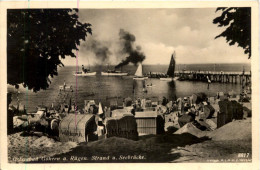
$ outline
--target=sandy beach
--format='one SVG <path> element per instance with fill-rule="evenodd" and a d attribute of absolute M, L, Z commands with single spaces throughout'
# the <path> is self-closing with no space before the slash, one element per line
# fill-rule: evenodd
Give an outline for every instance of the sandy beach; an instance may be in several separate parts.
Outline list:
<path fill-rule="evenodd" d="M 22 135 L 25 133 L 21 132 L 16 133 L 11 135 L 8 135 L 8 158 L 9 162 L 13 163 L 14 162 L 18 163 L 23 162 L 34 160 L 40 158 L 44 158 L 67 152 L 72 148 L 76 147 L 78 143 L 72 142 L 62 143 L 46 136 L 32 135 Z"/>
<path fill-rule="evenodd" d="M 187 130 L 187 132 L 182 134 L 169 134 L 140 136 L 138 141 L 135 141 L 123 138 L 113 137 L 92 142 L 84 143 L 67 142 L 63 143 L 47 137 L 45 136 L 21 136 L 21 132 L 16 133 L 8 136 L 8 143 L 9 161 L 13 163 L 30 162 L 44 162 L 48 163 L 63 162 L 64 157 L 67 162 L 73 163 L 78 162 L 130 162 L 211 162 L 232 161 L 239 162 L 243 161 L 250 162 L 252 154 L 251 119 L 250 117 L 245 120 L 238 120 L 231 122 L 216 130 L 211 132 L 199 131 Z M 239 153 L 247 153 L 246 157 L 240 157 Z"/>

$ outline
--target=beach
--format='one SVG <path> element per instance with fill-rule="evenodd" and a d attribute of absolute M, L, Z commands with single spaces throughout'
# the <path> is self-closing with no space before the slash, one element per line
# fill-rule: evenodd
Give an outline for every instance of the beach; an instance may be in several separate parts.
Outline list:
<path fill-rule="evenodd" d="M 39 137 L 35 136 L 31 137 L 20 137 L 21 132 L 8 136 L 9 146 L 8 144 L 9 161 L 12 162 L 57 163 L 67 162 L 72 163 L 82 163 L 121 162 L 172 162 L 176 163 L 189 162 L 251 162 L 252 156 L 251 119 L 234 121 L 213 132 L 210 132 L 206 134 L 201 131 L 195 134 L 186 133 L 178 135 L 177 134 L 151 135 L 140 137 L 138 141 L 135 141 L 123 138 L 114 137 L 93 142 L 77 144 L 72 142 L 62 143 L 46 137 L 45 136 Z M 33 160 L 33 158 L 38 158 L 37 160 Z M 198 133 L 204 133 L 201 135 Z"/>

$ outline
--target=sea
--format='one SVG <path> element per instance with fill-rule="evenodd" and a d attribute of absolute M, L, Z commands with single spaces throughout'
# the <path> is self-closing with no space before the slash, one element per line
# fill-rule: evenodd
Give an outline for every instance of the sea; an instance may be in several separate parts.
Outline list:
<path fill-rule="evenodd" d="M 127 65 L 122 68 L 122 72 L 128 72 L 130 76 L 116 77 L 101 76 L 101 70 L 107 70 L 107 66 L 94 66 L 90 67 L 90 71 L 96 71 L 98 75 L 89 77 L 77 77 L 72 74 L 76 71 L 76 66 L 66 66 L 58 69 L 58 76 L 51 79 L 51 84 L 47 90 L 41 90 L 36 93 L 30 90 L 26 90 L 25 88 L 16 89 L 8 85 L 8 91 L 13 92 L 11 104 L 16 105 L 18 102 L 25 107 L 28 113 L 36 112 L 36 107 L 39 105 L 51 106 L 56 101 L 60 94 L 59 86 L 63 86 L 65 80 L 66 86 L 72 86 L 74 99 L 74 100 L 80 110 L 84 105 L 84 100 L 94 100 L 97 104 L 100 102 L 105 106 L 109 106 L 112 99 L 113 100 L 117 100 L 119 104 L 124 100 L 122 99 L 129 97 L 133 99 L 142 98 L 156 98 L 161 101 L 164 96 L 169 100 L 173 100 L 179 97 L 191 96 L 194 93 L 203 92 L 210 96 L 215 96 L 217 92 L 228 92 L 232 90 L 239 94 L 241 90 L 241 86 L 239 83 L 235 84 L 227 83 L 211 83 L 207 89 L 208 84 L 204 82 L 190 81 L 180 81 L 176 80 L 172 82 L 164 81 L 157 79 L 147 79 L 145 82 L 141 81 L 133 80 L 134 74 L 137 68 L 135 65 Z M 242 72 L 244 68 L 247 73 L 251 68 L 250 64 L 180 64 L 176 66 L 176 71 L 184 70 L 197 71 L 199 70 L 204 71 Z M 169 65 L 143 65 L 143 74 L 151 72 L 161 72 L 166 73 Z M 143 93 L 143 83 L 154 85 L 151 87 L 147 87 L 147 93 Z M 110 70 L 114 67 L 110 66 Z"/>

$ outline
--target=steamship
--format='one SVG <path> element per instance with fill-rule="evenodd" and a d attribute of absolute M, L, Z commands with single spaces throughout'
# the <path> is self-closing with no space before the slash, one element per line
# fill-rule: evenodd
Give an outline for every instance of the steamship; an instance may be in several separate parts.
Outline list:
<path fill-rule="evenodd" d="M 110 70 L 108 67 L 107 71 L 103 71 L 102 70 L 101 75 L 106 76 L 127 76 L 128 74 L 128 73 L 117 70 Z"/>

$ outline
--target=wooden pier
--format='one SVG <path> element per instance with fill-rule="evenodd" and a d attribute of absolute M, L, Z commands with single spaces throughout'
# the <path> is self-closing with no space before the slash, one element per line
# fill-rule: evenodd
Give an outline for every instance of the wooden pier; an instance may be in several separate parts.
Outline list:
<path fill-rule="evenodd" d="M 210 80 L 210 82 L 229 83 L 235 83 L 233 84 L 239 83 L 243 85 L 247 85 L 247 84 L 251 83 L 251 71 L 249 72 L 226 72 L 204 71 L 176 71 L 175 74 L 175 76 L 180 78 L 179 80 L 201 81 L 209 82 L 207 81 Z"/>

